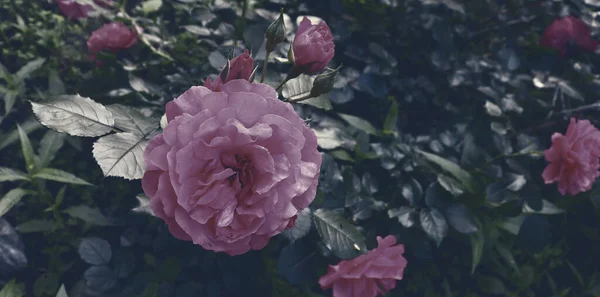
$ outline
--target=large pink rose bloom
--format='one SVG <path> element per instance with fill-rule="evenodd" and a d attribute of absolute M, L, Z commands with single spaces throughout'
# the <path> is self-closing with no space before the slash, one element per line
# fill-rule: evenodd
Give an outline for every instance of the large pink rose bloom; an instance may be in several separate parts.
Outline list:
<path fill-rule="evenodd" d="M 407 265 L 407 261 L 402 255 L 404 252 L 404 245 L 396 245 L 396 238 L 389 234 L 386 238 L 377 237 L 378 247 L 370 251 L 351 260 L 342 261 L 334 266 L 329 266 L 329 272 L 319 279 L 319 283 L 324 290 L 333 287 L 333 297 L 374 297 L 379 295 L 383 295 L 393 289 L 396 285 L 396 281 L 402 279 L 404 270 Z"/>
<path fill-rule="evenodd" d="M 292 46 L 294 57 L 294 65 L 306 73 L 313 74 L 323 71 L 335 55 L 335 46 L 332 34 L 327 24 L 323 20 L 314 26 L 307 17 L 304 17 L 297 30 Z"/>
<path fill-rule="evenodd" d="M 68 18 L 73 19 L 77 19 L 86 18 L 89 12 L 93 11 L 95 9 L 90 5 L 82 5 L 78 3 L 74 0 L 56 0 L 60 10 Z M 112 4 L 112 0 L 94 0 L 94 3 L 102 7 L 107 7 Z"/>
<path fill-rule="evenodd" d="M 584 21 L 572 16 L 561 18 L 556 20 L 546 28 L 540 42 L 542 46 L 555 49 L 560 53 L 561 57 L 564 57 L 570 44 L 574 44 L 586 51 L 595 51 L 598 45 L 598 42 L 592 38 L 590 28 Z"/>
<path fill-rule="evenodd" d="M 552 145 L 549 149 L 544 151 L 546 160 L 550 163 L 543 172 L 542 176 L 546 184 L 558 182 L 558 190 L 563 196 L 567 193 L 573 195 L 590 190 L 595 180 L 600 174 L 598 170 L 600 166 L 600 131 L 591 124 L 589 120 L 578 120 L 571 118 L 565 135 L 558 133 L 552 134 Z"/>
<path fill-rule="evenodd" d="M 254 61 L 247 50 L 244 50 L 244 52 L 230 61 L 229 71 L 223 82 L 222 77 L 224 75 L 223 71 L 227 71 L 224 68 L 214 81 L 211 81 L 208 77 L 206 80 L 204 86 L 209 89 L 213 91 L 220 91 L 223 84 L 235 79 L 241 79 L 250 80 L 253 73 L 254 67 Z"/>
<path fill-rule="evenodd" d="M 121 22 L 116 22 L 105 24 L 100 28 L 92 32 L 90 37 L 87 41 L 87 45 L 90 55 L 90 59 L 95 60 L 96 58 L 96 54 L 104 50 L 114 53 L 121 49 L 125 49 L 130 47 L 138 41 L 138 36 L 137 32 Z"/>
<path fill-rule="evenodd" d="M 276 91 L 267 84 L 254 84 L 238 78 L 223 85 L 220 92 L 213 92 L 205 87 L 194 86 L 177 98 L 166 105 L 167 125 L 162 133 L 151 140 L 144 153 L 146 168 L 142 181 L 143 190 L 151 199 L 151 207 L 155 215 L 165 220 L 172 235 L 183 240 L 190 240 L 206 249 L 231 255 L 243 254 L 251 249 L 256 250 L 262 249 L 271 237 L 283 231 L 298 212 L 308 206 L 315 197 L 322 158 L 317 149 L 317 139 L 314 133 L 296 113 L 290 104 L 278 100 Z"/>

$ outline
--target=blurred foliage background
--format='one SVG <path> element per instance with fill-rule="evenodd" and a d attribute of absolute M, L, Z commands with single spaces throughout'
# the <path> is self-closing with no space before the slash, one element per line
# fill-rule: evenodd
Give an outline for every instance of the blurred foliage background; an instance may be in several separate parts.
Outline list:
<path fill-rule="evenodd" d="M 600 188 L 575 196 L 560 196 L 555 185 L 545 185 L 540 175 L 546 164 L 540 152 L 549 147 L 551 133 L 565 131 L 570 116 L 588 119 L 598 126 L 599 54 L 575 52 L 564 59 L 537 44 L 545 27 L 560 16 L 573 15 L 585 20 L 597 32 L 600 0 L 551 1 L 511 0 L 335 0 L 327 1 L 259 0 L 237 1 L 172 0 L 120 1 L 120 7 L 82 20 L 65 20 L 54 1 L 0 0 L 0 144 L 0 296 L 209 296 L 331 296 L 318 287 L 317 280 L 331 264 L 356 256 L 353 244 L 374 248 L 376 236 L 395 235 L 406 248 L 408 263 L 404 278 L 388 296 L 592 296 L 600 297 L 600 224 Z M 161 116 L 165 103 L 220 71 L 229 53 L 249 49 L 260 66 L 265 56 L 263 33 L 284 7 L 288 39 L 276 47 L 276 56 L 285 57 L 301 15 L 311 15 L 327 21 L 337 42 L 333 66 L 343 65 L 333 91 L 325 98 L 296 105 L 297 113 L 310 120 L 324 155 L 319 191 L 313 205 L 299 216 L 296 227 L 272 239 L 266 249 L 235 257 L 204 251 L 198 246 L 172 238 L 163 222 L 150 216 L 139 182 L 103 176 L 90 151 L 94 139 L 72 137 L 43 128 L 34 118 L 28 101 L 41 102 L 60 94 L 79 94 L 106 105 L 117 103 L 139 107 L 147 115 Z M 118 20 L 144 28 L 140 42 L 130 49 L 102 56 L 106 63 L 99 68 L 89 60 L 85 43 L 91 32 L 110 20 Z M 285 77 L 287 66 L 272 60 L 266 82 L 274 85 Z M 333 222 L 347 224 L 349 231 L 330 232 Z"/>

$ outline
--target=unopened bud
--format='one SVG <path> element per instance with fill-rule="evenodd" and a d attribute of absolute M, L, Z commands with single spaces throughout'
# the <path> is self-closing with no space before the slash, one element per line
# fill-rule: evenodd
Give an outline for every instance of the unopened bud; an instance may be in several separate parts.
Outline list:
<path fill-rule="evenodd" d="M 286 32 L 285 23 L 284 25 L 283 9 L 281 9 L 280 16 L 274 22 L 270 24 L 265 33 L 266 39 L 266 50 L 268 54 L 273 51 L 276 45 L 285 40 Z"/>
<path fill-rule="evenodd" d="M 316 97 L 329 92 L 332 90 L 335 82 L 335 78 L 340 69 L 341 69 L 342 65 L 341 64 L 338 68 L 334 69 L 329 69 L 322 73 L 317 76 L 313 83 L 313 86 L 310 92 L 310 97 Z"/>

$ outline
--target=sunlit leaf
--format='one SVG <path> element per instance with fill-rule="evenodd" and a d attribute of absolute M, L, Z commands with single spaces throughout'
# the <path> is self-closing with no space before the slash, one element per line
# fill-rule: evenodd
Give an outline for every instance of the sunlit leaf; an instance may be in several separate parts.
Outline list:
<path fill-rule="evenodd" d="M 20 188 L 14 188 L 6 193 L 1 199 L 0 197 L 0 217 L 7 213 L 10 209 L 16 205 L 22 198 L 28 194 L 29 193 L 25 190 Z"/>
<path fill-rule="evenodd" d="M 145 166 L 143 153 L 149 141 L 145 137 L 131 133 L 116 133 L 101 138 L 94 143 L 93 148 L 93 153 L 94 157 L 101 168 L 105 176 L 111 176 L 122 177 L 130 180 L 142 178 L 145 170 Z"/>
<path fill-rule="evenodd" d="M 29 178 L 27 174 L 19 170 L 4 167 L 0 167 L 0 182 L 13 181 L 18 181 L 20 180 L 29 181 Z"/>
<path fill-rule="evenodd" d="M 358 129 L 362 130 L 370 134 L 377 135 L 378 133 L 376 128 L 371 124 L 367 121 L 361 118 L 355 116 L 339 113 L 338 114 L 339 116 L 351 125 Z"/>
<path fill-rule="evenodd" d="M 438 247 L 447 234 L 448 229 L 448 225 L 442 213 L 439 210 L 431 208 L 433 209 L 422 209 L 420 213 L 420 218 L 421 226 L 427 235 L 436 242 Z"/>
<path fill-rule="evenodd" d="M 131 132 L 145 137 L 150 133 L 157 129 L 159 125 L 159 119 L 151 117 L 148 117 L 141 113 L 138 109 L 128 106 L 116 104 L 106 106 L 108 110 L 110 110 L 114 117 L 115 127 L 121 129 L 125 132 Z"/>
<path fill-rule="evenodd" d="M 362 253 L 366 252 L 367 250 L 364 237 L 357 228 L 346 220 L 339 214 L 333 211 L 324 209 L 318 209 L 313 214 L 315 225 L 325 245 L 338 257 L 342 259 L 351 259 Z"/>

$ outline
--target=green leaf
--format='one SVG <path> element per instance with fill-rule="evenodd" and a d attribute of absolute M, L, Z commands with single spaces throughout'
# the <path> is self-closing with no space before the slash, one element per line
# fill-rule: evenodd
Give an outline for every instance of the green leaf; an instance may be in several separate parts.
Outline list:
<path fill-rule="evenodd" d="M 55 96 L 62 95 L 66 93 L 65 85 L 64 84 L 60 78 L 57 71 L 53 69 L 49 71 L 48 81 L 49 87 L 49 91 L 50 95 Z"/>
<path fill-rule="evenodd" d="M 352 224 L 345 219 L 339 214 L 333 211 L 325 209 L 317 209 L 313 214 L 315 225 L 325 245 L 338 257 L 342 259 L 351 259 L 367 251 L 365 239 L 361 232 Z"/>
<path fill-rule="evenodd" d="M 133 212 L 144 213 L 150 214 L 150 215 L 154 216 L 154 214 L 150 206 L 150 198 L 146 195 L 143 193 L 136 195 L 136 199 L 138 200 L 139 204 L 138 206 L 132 209 Z"/>
<path fill-rule="evenodd" d="M 503 246 L 502 244 L 498 243 L 496 243 L 495 247 L 501 257 L 502 258 L 508 263 L 511 268 L 515 270 L 520 275 L 520 271 L 515 259 L 511 251 Z"/>
<path fill-rule="evenodd" d="M 445 219 L 443 214 L 437 209 L 432 208 L 430 209 L 422 209 L 420 213 L 420 218 L 421 226 L 427 235 L 436 242 L 438 248 L 447 234 L 448 228 L 448 224 Z"/>
<path fill-rule="evenodd" d="M 149 142 L 144 136 L 131 133 L 116 133 L 101 138 L 94 143 L 93 148 L 93 156 L 101 168 L 105 176 L 112 176 L 121 177 L 130 180 L 143 178 L 145 170 L 145 164 L 143 154 L 145 149 Z"/>
<path fill-rule="evenodd" d="M 572 273 L 580 286 L 583 288 L 585 288 L 585 284 L 583 278 L 575 266 L 567 259 L 566 258 L 566 263 Z"/>
<path fill-rule="evenodd" d="M 109 111 L 113 114 L 116 127 L 126 132 L 129 132 L 140 135 L 144 137 L 157 129 L 159 125 L 159 119 L 146 116 L 137 109 L 132 107 L 118 104 L 114 104 L 106 106 Z"/>
<path fill-rule="evenodd" d="M 1 150 L 10 145 L 18 140 L 19 140 L 19 134 L 17 129 L 15 129 L 7 135 L 0 135 L 0 150 Z M 42 127 L 43 126 L 39 124 L 39 122 L 32 118 L 31 118 L 26 121 L 22 123 L 21 127 L 26 133 L 30 133 Z"/>
<path fill-rule="evenodd" d="M 34 175 L 32 177 L 42 179 L 48 180 L 71 184 L 82 185 L 93 186 L 88 182 L 79 178 L 72 174 L 58 169 L 50 168 L 44 168 Z"/>
<path fill-rule="evenodd" d="M 524 213 L 552 215 L 555 214 L 559 214 L 564 213 L 564 210 L 560 208 L 554 204 L 549 201 L 544 199 L 543 201 L 542 199 L 542 208 L 538 211 L 535 210 L 526 203 L 523 204 L 523 207 L 522 212 Z"/>
<path fill-rule="evenodd" d="M 37 220 L 33 220 L 27 221 L 23 223 L 16 226 L 15 228 L 18 232 L 23 233 L 49 232 L 55 230 L 58 226 L 59 225 L 55 222 L 50 220 Z"/>
<path fill-rule="evenodd" d="M 131 88 L 138 92 L 146 93 L 152 95 L 156 95 L 160 93 L 160 92 L 157 87 L 146 81 L 141 78 L 129 73 L 129 81 Z"/>
<path fill-rule="evenodd" d="M 75 136 L 96 137 L 109 133 L 113 129 L 114 123 L 114 118 L 111 112 L 107 110 L 105 106 L 90 99 L 79 95 L 63 95 L 55 97 L 53 100 L 37 103 L 31 102 L 33 111 L 39 122 L 46 127 Z"/>
<path fill-rule="evenodd" d="M 33 286 L 34 296 L 39 297 L 45 296 L 51 294 L 55 293 L 59 286 L 59 276 L 54 273 L 46 273 L 42 275 L 35 281 Z"/>
<path fill-rule="evenodd" d="M 299 104 L 304 104 L 309 105 L 325 110 L 330 110 L 332 109 L 332 105 L 330 100 L 327 95 L 321 95 L 319 96 L 296 102 Z"/>
<path fill-rule="evenodd" d="M 12 279 L 12 280 L 5 284 L 0 291 L 0 297 L 20 297 L 25 295 L 25 288 L 24 284 L 21 284 L 17 283 L 15 279 Z"/>
<path fill-rule="evenodd" d="M 4 167 L 0 167 L 0 182 L 13 181 L 23 180 L 26 181 L 30 181 L 30 180 L 27 174 L 19 170 Z"/>
<path fill-rule="evenodd" d="M 416 152 L 422 155 L 426 159 L 431 162 L 437 165 L 450 174 L 459 181 L 468 192 L 475 194 L 475 190 L 474 188 L 475 182 L 473 178 L 469 173 L 453 162 L 439 156 L 419 150 L 420 149 L 415 149 Z"/>
<path fill-rule="evenodd" d="M 525 216 L 521 214 L 520 216 L 507 218 L 502 222 L 498 224 L 499 227 L 509 232 L 514 235 L 518 235 L 519 233 L 520 228 L 525 218 Z"/>
<path fill-rule="evenodd" d="M 9 90 L 8 92 L 4 93 L 3 98 L 4 101 L 5 115 L 9 114 L 13 107 L 19 94 L 19 92 L 15 90 Z"/>
<path fill-rule="evenodd" d="M 93 225 L 104 226 L 114 226 L 118 225 L 115 219 L 107 217 L 101 214 L 99 210 L 91 208 L 85 205 L 81 205 L 77 206 L 73 206 L 63 211 L 71 216 L 82 220 Z"/>
<path fill-rule="evenodd" d="M 383 127 L 383 133 L 386 134 L 396 134 L 396 129 L 397 129 L 396 125 L 398 117 L 398 113 L 399 113 L 397 101 L 395 99 L 391 99 L 392 103 L 389 111 L 387 115 L 386 116 Z"/>
<path fill-rule="evenodd" d="M 46 167 L 53 159 L 58 151 L 63 145 L 65 141 L 66 134 L 57 132 L 52 130 L 48 130 L 43 137 L 40 143 L 39 156 L 39 166 L 42 168 Z"/>
<path fill-rule="evenodd" d="M 68 297 L 64 284 L 62 284 L 59 289 L 55 297 Z"/>
<path fill-rule="evenodd" d="M 370 134 L 377 135 L 378 133 L 376 128 L 371 124 L 367 121 L 361 118 L 355 116 L 339 113 L 338 114 L 339 116 L 351 125 L 358 129 Z"/>
<path fill-rule="evenodd" d="M 480 276 L 478 279 L 478 283 L 480 288 L 485 292 L 489 294 L 500 295 L 506 295 L 507 291 L 506 287 L 505 286 L 501 280 L 495 277 L 485 276 Z"/>
<path fill-rule="evenodd" d="M 141 3 L 141 10 L 145 13 L 150 13 L 158 11 L 161 7 L 163 3 L 163 1 L 161 0 L 147 0 Z"/>
<path fill-rule="evenodd" d="M 33 149 L 30 141 L 28 137 L 26 132 L 17 124 L 17 128 L 19 133 L 23 155 L 26 163 L 27 169 L 29 173 L 33 173 L 37 172 L 38 167 L 37 166 Z"/>
<path fill-rule="evenodd" d="M 329 154 L 334 158 L 340 160 L 351 162 L 354 162 L 354 160 L 350 154 L 346 151 L 341 149 L 337 150 L 335 150 L 330 152 Z"/>
<path fill-rule="evenodd" d="M 87 263 L 93 265 L 108 265 L 112 257 L 112 249 L 110 244 L 105 239 L 94 237 L 89 237 L 87 238 L 83 238 L 79 245 L 78 250 L 81 259 Z"/>
<path fill-rule="evenodd" d="M 334 127 L 318 128 L 320 127 L 313 127 L 312 129 L 317 137 L 318 146 L 324 149 L 335 149 L 343 146 L 346 147 L 353 147 L 356 142 L 345 135 L 341 129 Z"/>
<path fill-rule="evenodd" d="M 470 239 L 471 237 L 472 257 L 472 263 L 471 274 L 473 275 L 475 271 L 481 260 L 482 254 L 483 256 L 484 242 L 484 235 L 481 227 L 479 227 L 479 230 L 471 234 Z"/>
<path fill-rule="evenodd" d="M 40 58 L 33 60 L 24 65 L 24 66 L 15 73 L 15 78 L 19 81 L 21 81 L 28 78 L 31 74 L 40 68 L 45 63 L 46 59 L 44 58 Z"/>
<path fill-rule="evenodd" d="M 7 213 L 10 209 L 20 201 L 24 196 L 28 194 L 28 191 L 25 190 L 20 188 L 15 188 L 6 193 L 0 200 L 0 217 Z"/>

